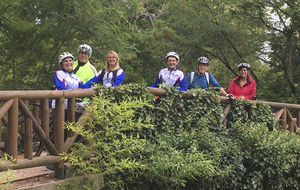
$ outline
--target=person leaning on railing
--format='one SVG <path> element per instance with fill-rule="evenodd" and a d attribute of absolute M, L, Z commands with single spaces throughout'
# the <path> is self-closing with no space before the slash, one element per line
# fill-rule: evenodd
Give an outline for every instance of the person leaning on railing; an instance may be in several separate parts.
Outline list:
<path fill-rule="evenodd" d="M 95 83 L 99 83 L 103 85 L 108 87 L 112 86 L 114 87 L 119 85 L 123 83 L 125 76 L 124 72 L 122 68 L 120 68 L 118 54 L 114 51 L 109 51 L 106 56 L 106 67 L 98 72 L 95 77 L 94 77 L 87 82 L 85 84 L 84 88 L 91 88 Z"/>
<path fill-rule="evenodd" d="M 177 90 L 184 91 L 186 91 L 186 84 L 184 74 L 183 72 L 177 69 L 177 66 L 179 62 L 179 57 L 177 53 L 175 52 L 168 52 L 165 58 L 168 66 L 168 68 L 161 69 L 154 84 L 149 87 L 153 87 L 158 88 L 160 83 L 161 84 L 170 85 L 176 87 L 180 86 L 181 87 Z"/>
<path fill-rule="evenodd" d="M 209 84 L 211 84 L 215 87 L 225 96 L 227 95 L 226 91 L 224 89 L 217 81 L 211 73 L 207 72 L 209 64 L 209 60 L 205 57 L 201 57 L 197 59 L 197 64 L 196 66 L 197 70 L 196 72 L 192 72 L 188 74 L 186 79 L 187 83 L 187 89 L 189 89 L 197 87 L 197 86 L 202 88 L 202 89 L 210 87 L 209 86 Z"/>
<path fill-rule="evenodd" d="M 74 58 L 72 54 L 68 52 L 65 52 L 60 55 L 58 59 L 58 63 L 61 68 L 61 70 L 56 71 L 53 78 L 53 82 L 55 87 L 55 90 L 71 90 L 85 87 L 83 83 L 75 73 L 74 75 L 73 68 L 73 64 Z M 56 103 L 55 99 L 53 99 L 51 104 L 52 110 L 52 120 L 54 124 L 55 122 L 55 109 Z M 64 108 L 65 106 L 65 121 L 67 117 L 68 100 L 66 99 L 65 99 Z M 54 170 L 54 166 L 52 165 L 46 165 L 45 167 L 50 170 Z M 49 139 L 53 142 L 54 142 L 54 135 Z M 65 139 L 67 134 L 65 130 Z M 54 133 L 54 126 L 53 128 L 53 135 Z"/>
<path fill-rule="evenodd" d="M 250 65 L 247 63 L 242 63 L 238 65 L 239 75 L 240 73 L 240 75 L 234 78 L 231 82 L 228 89 L 228 96 L 230 96 L 232 98 L 253 99 L 255 97 L 256 93 L 256 84 L 254 80 L 250 77 Z"/>
<path fill-rule="evenodd" d="M 55 90 L 70 90 L 74 89 L 83 88 L 84 87 L 84 83 L 81 81 L 77 75 L 73 73 L 73 64 L 74 58 L 72 54 L 68 52 L 65 52 L 61 54 L 58 59 L 58 63 L 61 68 L 61 70 L 56 71 L 53 78 L 53 82 L 55 87 Z M 53 100 L 52 103 L 52 108 L 55 109 L 55 100 Z M 65 103 L 65 109 L 67 109 L 67 104 L 68 100 L 66 98 Z"/>

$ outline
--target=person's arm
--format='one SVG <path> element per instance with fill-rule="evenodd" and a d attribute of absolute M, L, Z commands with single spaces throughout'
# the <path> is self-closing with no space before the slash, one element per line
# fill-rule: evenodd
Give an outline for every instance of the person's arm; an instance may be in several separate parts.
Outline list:
<path fill-rule="evenodd" d="M 118 86 L 118 85 L 123 83 L 125 76 L 125 74 L 123 70 L 121 68 L 118 72 L 114 82 L 113 86 Z"/>
<path fill-rule="evenodd" d="M 225 90 L 223 89 L 225 88 L 221 88 L 220 91 L 225 97 L 227 94 Z"/>
<path fill-rule="evenodd" d="M 65 86 L 65 80 L 62 75 L 61 75 L 59 71 L 56 71 L 53 78 L 53 82 L 55 86 L 56 89 L 59 90 L 68 90 Z"/>
<path fill-rule="evenodd" d="M 102 70 L 100 70 L 95 77 L 91 78 L 90 80 L 85 83 L 84 88 L 90 88 L 94 85 L 92 84 L 99 82 L 101 77 Z"/>
<path fill-rule="evenodd" d="M 218 88 L 219 91 L 220 89 L 221 91 L 222 87 L 217 81 L 211 73 L 209 73 L 209 78 L 210 82 L 213 86 Z"/>
<path fill-rule="evenodd" d="M 187 90 L 191 88 L 190 84 L 192 83 L 190 81 L 191 73 L 188 73 L 188 74 L 185 81 L 186 81 L 186 88 Z"/>
<path fill-rule="evenodd" d="M 157 88 L 160 86 L 158 86 L 161 82 L 160 77 L 159 79 L 159 75 L 158 75 L 156 80 L 154 84 L 149 87 L 153 87 Z"/>
<path fill-rule="evenodd" d="M 225 96 L 227 95 L 226 91 L 224 89 L 217 81 L 211 73 L 209 73 L 209 75 L 211 83 L 214 87 L 218 87 L 220 92 Z"/>
<path fill-rule="evenodd" d="M 183 78 L 180 82 L 180 88 L 177 90 L 183 91 L 187 91 L 185 78 L 183 75 Z"/>
<path fill-rule="evenodd" d="M 82 81 L 79 81 L 79 88 L 83 89 L 85 85 Z"/>

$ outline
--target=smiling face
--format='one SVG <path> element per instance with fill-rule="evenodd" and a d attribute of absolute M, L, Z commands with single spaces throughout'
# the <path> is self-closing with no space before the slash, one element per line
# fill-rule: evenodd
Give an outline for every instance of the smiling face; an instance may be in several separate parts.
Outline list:
<path fill-rule="evenodd" d="M 176 67 L 179 61 L 174 57 L 171 56 L 167 58 L 167 63 L 168 67 L 170 70 L 174 70 Z"/>
<path fill-rule="evenodd" d="M 68 57 L 64 59 L 61 64 L 62 64 L 63 69 L 67 71 L 67 72 L 71 72 L 73 69 L 73 59 Z"/>
<path fill-rule="evenodd" d="M 82 63 L 86 63 L 87 62 L 89 58 L 89 54 L 86 52 L 79 52 L 78 55 L 78 60 Z"/>
<path fill-rule="evenodd" d="M 242 67 L 239 71 L 240 76 L 243 78 L 247 77 L 248 73 L 249 75 L 249 71 L 246 67 Z"/>
<path fill-rule="evenodd" d="M 113 53 L 109 53 L 107 56 L 107 62 L 110 69 L 113 69 L 115 67 L 117 62 L 117 58 Z"/>
<path fill-rule="evenodd" d="M 207 64 L 199 63 L 197 64 L 198 74 L 203 75 L 204 75 L 204 74 L 207 70 L 208 69 L 208 65 Z"/>

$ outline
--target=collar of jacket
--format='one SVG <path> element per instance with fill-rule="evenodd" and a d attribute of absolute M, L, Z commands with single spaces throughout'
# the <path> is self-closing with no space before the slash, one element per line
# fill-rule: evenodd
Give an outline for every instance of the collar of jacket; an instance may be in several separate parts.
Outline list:
<path fill-rule="evenodd" d="M 241 81 L 241 76 L 240 76 L 234 80 L 236 81 L 234 82 L 239 83 L 240 79 Z M 247 84 L 250 83 L 251 83 L 249 76 L 248 74 L 247 76 Z"/>

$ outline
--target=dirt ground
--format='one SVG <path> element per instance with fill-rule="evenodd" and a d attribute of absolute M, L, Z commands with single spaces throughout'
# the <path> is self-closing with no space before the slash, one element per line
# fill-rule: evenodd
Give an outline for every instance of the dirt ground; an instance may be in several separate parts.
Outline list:
<path fill-rule="evenodd" d="M 35 186 L 41 184 L 49 183 L 54 181 L 56 180 L 54 176 L 54 172 L 52 173 L 40 176 L 28 178 L 29 179 L 23 179 L 15 181 L 12 182 L 8 188 L 3 188 L 6 190 L 18 189 L 28 187 Z"/>
<path fill-rule="evenodd" d="M 25 169 L 15 170 L 13 172 L 15 179 L 11 182 L 10 186 L 6 188 L 1 189 L 8 190 L 24 188 L 25 188 L 38 185 L 43 184 L 54 182 L 59 180 L 55 178 L 55 174 L 54 171 L 47 170 L 45 167 L 41 166 L 42 167 L 29 168 Z M 65 179 L 71 179 L 73 178 L 73 174 L 69 172 L 68 171 L 68 167 L 66 174 Z"/>

